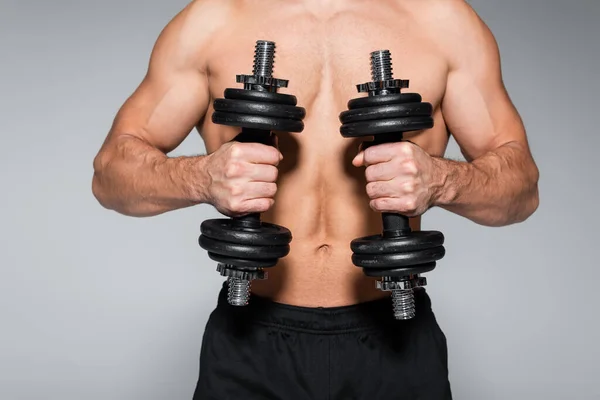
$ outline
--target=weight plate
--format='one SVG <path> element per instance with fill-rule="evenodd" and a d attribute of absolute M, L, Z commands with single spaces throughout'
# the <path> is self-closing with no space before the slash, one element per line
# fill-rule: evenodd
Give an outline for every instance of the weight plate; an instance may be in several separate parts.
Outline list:
<path fill-rule="evenodd" d="M 296 119 L 300 120 L 304 118 L 305 114 L 305 110 L 302 108 L 293 106 L 274 103 L 259 102 L 242 100 L 224 99 L 218 99 L 214 101 L 214 107 L 215 111 L 220 111 L 232 113 L 236 113 L 253 115 L 268 116 L 290 119 Z"/>
<path fill-rule="evenodd" d="M 212 239 L 225 242 L 251 245 L 256 246 L 279 246 L 288 245 L 292 239 L 292 235 L 289 229 L 277 225 L 264 222 L 261 222 L 260 229 L 256 230 L 239 229 L 233 226 L 235 220 L 231 219 L 213 219 L 202 222 L 201 227 L 201 233 L 205 236 Z"/>
<path fill-rule="evenodd" d="M 300 120 L 295 120 L 255 115 L 247 115 L 216 111 L 212 115 L 212 122 L 217 124 L 254 129 L 260 129 L 270 131 L 299 132 L 302 132 L 304 128 L 304 123 Z"/>
<path fill-rule="evenodd" d="M 360 121 L 411 117 L 416 116 L 431 116 L 433 109 L 431 103 L 407 103 L 405 104 L 394 104 L 348 110 L 341 113 L 339 119 L 344 124 L 352 123 Z"/>
<path fill-rule="evenodd" d="M 348 102 L 348 108 L 351 109 L 361 108 L 384 105 L 392 104 L 405 103 L 418 103 L 422 101 L 422 96 L 416 93 L 402 93 L 398 94 L 391 94 L 374 96 L 364 97 L 353 99 Z"/>
<path fill-rule="evenodd" d="M 363 269 L 365 275 L 373 277 L 406 277 L 411 275 L 427 273 L 435 269 L 436 265 L 436 262 L 431 262 L 427 263 L 414 265 L 408 267 L 388 269 L 366 268 Z"/>
<path fill-rule="evenodd" d="M 384 237 L 380 234 L 354 239 L 351 243 L 351 248 L 354 253 L 363 254 L 380 254 L 399 253 L 417 251 L 442 246 L 444 242 L 444 237 L 442 233 L 437 231 L 412 231 L 410 234 L 396 238 L 388 238 Z"/>
<path fill-rule="evenodd" d="M 201 247 L 209 252 L 230 257 L 247 259 L 252 260 L 261 260 L 278 258 L 282 258 L 288 254 L 290 249 L 289 245 L 277 246 L 254 246 L 250 245 L 224 242 L 212 239 L 206 236 L 201 235 L 198 240 Z"/>
<path fill-rule="evenodd" d="M 269 268 L 275 266 L 279 260 L 277 258 L 269 259 L 263 259 L 259 260 L 240 258 L 230 257 L 223 255 L 215 253 L 208 252 L 209 258 L 219 263 L 223 263 L 236 268 L 236 269 L 252 271 L 261 268 Z"/>
<path fill-rule="evenodd" d="M 293 95 L 269 92 L 264 91 L 250 90 L 229 88 L 224 91 L 224 98 L 229 99 L 246 100 L 250 101 L 274 103 L 278 104 L 295 106 L 297 103 L 297 98 Z"/>
<path fill-rule="evenodd" d="M 392 269 L 400 267 L 410 267 L 419 264 L 427 263 L 439 260 L 445 256 L 445 250 L 443 246 L 439 246 L 437 247 L 409 252 L 385 254 L 364 254 L 354 253 L 352 256 L 353 265 L 366 269 L 370 268 L 381 269 Z"/>
<path fill-rule="evenodd" d="M 401 132 L 414 131 L 432 128 L 433 126 L 433 118 L 426 116 L 419 116 L 417 117 L 413 117 L 365 121 L 361 121 L 342 125 L 340 128 L 340 132 L 343 137 L 353 137 L 372 136 L 385 133 Z"/>

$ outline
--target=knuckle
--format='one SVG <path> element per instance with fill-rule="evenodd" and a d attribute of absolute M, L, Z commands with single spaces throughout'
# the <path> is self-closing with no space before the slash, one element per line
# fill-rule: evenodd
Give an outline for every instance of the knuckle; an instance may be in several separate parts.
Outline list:
<path fill-rule="evenodd" d="M 227 208 L 233 212 L 240 213 L 238 212 L 243 212 L 242 208 L 242 204 L 240 200 L 239 199 L 235 199 L 231 198 L 228 201 L 228 206 Z"/>
<path fill-rule="evenodd" d="M 402 207 L 403 211 L 408 212 L 414 212 L 416 209 L 416 201 L 414 198 L 410 197 L 406 199 L 405 199 L 402 205 Z"/>
<path fill-rule="evenodd" d="M 416 186 L 414 182 L 410 181 L 408 182 L 406 182 L 403 186 L 403 191 L 406 193 L 411 194 L 415 192 L 416 190 Z"/>
<path fill-rule="evenodd" d="M 377 187 L 378 187 L 377 183 L 371 182 L 369 182 L 366 187 L 366 190 L 369 197 L 373 197 L 376 195 L 377 191 Z"/>
<path fill-rule="evenodd" d="M 224 173 L 226 178 L 231 178 L 237 176 L 239 167 L 239 163 L 235 162 L 231 162 L 226 165 Z"/>
<path fill-rule="evenodd" d="M 411 144 L 407 142 L 401 142 L 399 143 L 398 144 L 398 152 L 406 156 L 411 156 L 413 153 L 413 148 Z"/>
<path fill-rule="evenodd" d="M 368 182 L 371 182 L 375 180 L 376 174 L 376 170 L 375 166 L 370 166 L 365 169 L 365 177 Z"/>
<path fill-rule="evenodd" d="M 408 159 L 403 162 L 403 167 L 405 172 L 411 175 L 416 175 L 417 171 L 418 171 L 416 163 L 414 159 Z"/>
<path fill-rule="evenodd" d="M 265 209 L 266 207 L 265 211 L 269 210 L 274 204 L 274 200 L 272 199 L 267 199 L 265 203 L 266 203 Z"/>
<path fill-rule="evenodd" d="M 398 155 L 402 156 L 405 154 L 405 150 L 403 144 L 405 143 L 401 142 L 394 142 L 396 143 L 391 143 L 390 146 L 391 154 L 394 156 L 398 156 Z"/>
<path fill-rule="evenodd" d="M 277 165 L 279 162 L 279 152 L 276 148 L 268 146 L 269 157 L 273 165 Z"/>
<path fill-rule="evenodd" d="M 269 183 L 267 184 L 266 185 L 266 190 L 265 188 L 266 193 L 269 197 L 273 197 L 276 193 L 277 191 L 277 185 L 274 183 Z"/>
<path fill-rule="evenodd" d="M 380 211 L 378 204 L 379 204 L 377 200 L 371 200 L 369 206 L 375 211 Z"/>
<path fill-rule="evenodd" d="M 262 199 L 257 202 L 257 206 L 256 207 L 258 212 L 264 212 L 270 209 L 273 203 L 273 200 L 271 199 Z"/>
<path fill-rule="evenodd" d="M 374 206 L 375 210 L 380 211 L 384 211 L 386 208 L 386 203 L 387 203 L 385 199 L 376 199 L 372 201 Z"/>
<path fill-rule="evenodd" d="M 279 171 L 276 167 L 270 167 L 269 171 L 268 176 L 270 182 L 274 182 L 276 181 L 278 177 Z"/>
<path fill-rule="evenodd" d="M 237 159 L 241 158 L 244 152 L 243 147 L 240 143 L 233 143 L 230 147 L 229 149 L 231 158 Z"/>
<path fill-rule="evenodd" d="M 247 174 L 247 169 L 244 163 L 237 161 L 230 163 L 228 167 L 230 176 L 228 177 L 240 177 L 246 174 Z"/>
<path fill-rule="evenodd" d="M 243 187 L 242 189 L 241 185 L 232 185 L 230 188 L 230 195 L 233 197 L 237 197 L 241 196 L 243 192 Z"/>

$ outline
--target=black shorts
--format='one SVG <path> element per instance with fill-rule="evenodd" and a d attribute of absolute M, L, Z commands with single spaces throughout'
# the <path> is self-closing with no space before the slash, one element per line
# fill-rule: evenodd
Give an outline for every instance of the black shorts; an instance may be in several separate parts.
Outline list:
<path fill-rule="evenodd" d="M 452 400 L 448 372 L 446 339 L 433 314 L 429 297 L 424 289 L 417 289 L 415 295 L 417 317 L 411 320 L 402 321 L 394 320 L 390 298 L 349 306 L 330 308 L 306 308 L 275 303 L 253 295 L 247 307 L 234 307 L 227 304 L 225 286 L 219 296 L 218 304 L 208 320 L 201 347 L 199 378 L 193 400 L 394 400 Z"/>

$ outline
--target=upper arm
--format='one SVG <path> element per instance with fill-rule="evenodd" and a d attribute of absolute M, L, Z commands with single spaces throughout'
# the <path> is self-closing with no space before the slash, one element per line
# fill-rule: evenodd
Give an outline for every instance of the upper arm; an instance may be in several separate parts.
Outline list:
<path fill-rule="evenodd" d="M 522 121 L 507 92 L 502 79 L 500 57 L 498 46 L 490 30 L 485 24 L 464 0 L 445 1 L 441 17 L 442 39 L 449 63 L 449 67 L 446 90 L 442 104 L 442 112 L 448 129 L 455 139 L 466 159 L 472 160 L 498 147 L 510 142 L 517 143 L 528 151 L 528 147 L 525 130 Z"/>
<path fill-rule="evenodd" d="M 208 108 L 209 94 L 206 71 L 206 60 L 211 37 L 223 19 L 223 7 L 210 0 L 192 2 L 174 18 L 161 32 L 156 42 L 151 55 L 147 73 L 138 87 L 119 109 L 105 143 L 109 143 L 123 135 L 135 136 L 166 153 L 177 147 L 204 117 Z"/>

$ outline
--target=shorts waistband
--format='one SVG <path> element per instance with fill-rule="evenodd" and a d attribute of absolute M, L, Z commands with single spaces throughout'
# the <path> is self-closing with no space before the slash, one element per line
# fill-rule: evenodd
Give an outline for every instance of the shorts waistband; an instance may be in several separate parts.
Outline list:
<path fill-rule="evenodd" d="M 381 299 L 351 305 L 334 307 L 307 307 L 297 306 L 280 303 L 255 295 L 251 295 L 249 304 L 243 307 L 231 306 L 227 300 L 227 283 L 225 282 L 219 294 L 218 303 L 216 311 L 227 314 L 227 316 L 248 323 L 259 323 L 287 329 L 325 333 L 339 333 L 343 331 L 350 331 L 376 328 L 383 325 L 408 322 L 395 320 L 393 314 L 393 307 L 391 298 L 387 296 Z M 416 317 L 409 321 L 417 320 L 421 317 L 431 313 L 431 301 L 424 287 L 414 290 Z"/>

